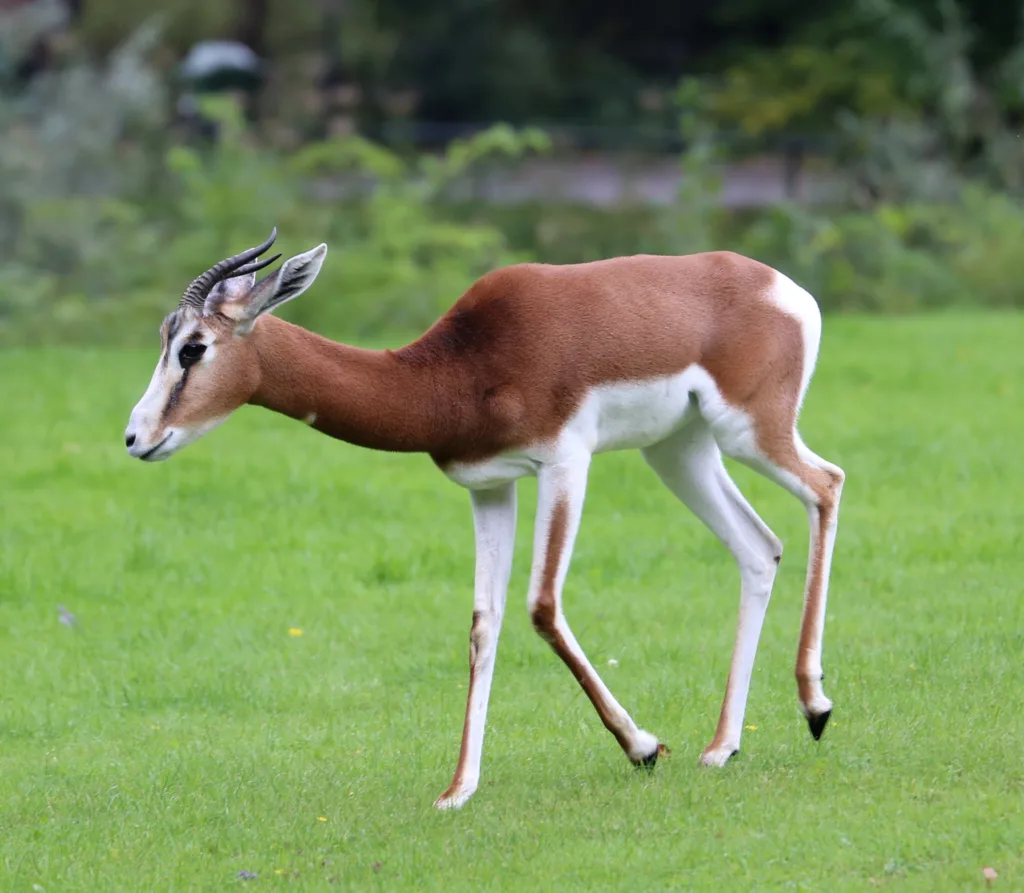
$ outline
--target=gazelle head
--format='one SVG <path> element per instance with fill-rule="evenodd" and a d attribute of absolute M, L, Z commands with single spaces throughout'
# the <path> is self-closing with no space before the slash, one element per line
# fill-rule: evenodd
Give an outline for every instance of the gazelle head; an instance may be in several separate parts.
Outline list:
<path fill-rule="evenodd" d="M 195 279 L 186 290 L 176 310 L 166 317 L 161 326 L 161 353 L 148 388 L 132 412 L 124 437 L 130 456 L 151 461 L 166 459 L 214 428 L 254 395 L 260 383 L 259 358 L 251 334 L 258 317 L 304 292 L 316 278 L 328 249 L 324 244 L 287 260 L 279 269 L 256 282 L 256 273 L 282 256 L 256 261 L 276 240 L 276 227 L 265 243 L 219 262 Z"/>

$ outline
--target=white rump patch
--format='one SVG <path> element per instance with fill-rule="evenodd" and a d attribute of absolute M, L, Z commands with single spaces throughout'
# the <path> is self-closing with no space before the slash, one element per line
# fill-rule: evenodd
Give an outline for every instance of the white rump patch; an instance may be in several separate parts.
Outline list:
<path fill-rule="evenodd" d="M 776 280 L 767 293 L 768 299 L 786 314 L 798 320 L 802 328 L 804 353 L 800 392 L 797 407 L 798 413 L 801 406 L 817 361 L 822 327 L 821 313 L 817 303 L 811 294 L 781 273 L 776 273 Z"/>

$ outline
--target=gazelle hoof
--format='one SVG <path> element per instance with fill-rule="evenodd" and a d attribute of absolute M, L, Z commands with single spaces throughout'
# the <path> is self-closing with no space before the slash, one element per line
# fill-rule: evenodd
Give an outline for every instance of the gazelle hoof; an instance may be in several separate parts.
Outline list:
<path fill-rule="evenodd" d="M 433 806 L 439 810 L 446 811 L 459 809 L 467 803 L 475 791 L 475 789 L 461 789 L 453 790 L 450 788 L 441 795 L 438 799 L 434 801 Z"/>
<path fill-rule="evenodd" d="M 649 754 L 636 760 L 632 760 L 634 766 L 638 769 L 645 769 L 652 772 L 661 754 L 664 754 L 667 759 L 670 755 L 670 750 L 662 743 L 658 743 L 657 747 Z"/>
<path fill-rule="evenodd" d="M 702 753 L 700 759 L 700 765 L 707 767 L 713 767 L 717 768 L 725 766 L 728 761 L 734 756 L 739 753 L 739 747 L 734 747 L 730 745 L 719 747 L 708 746 Z"/>
<path fill-rule="evenodd" d="M 809 714 L 806 716 L 809 728 L 811 734 L 816 741 L 820 739 L 832 712 L 831 707 L 829 709 L 819 714 L 813 715 Z"/>

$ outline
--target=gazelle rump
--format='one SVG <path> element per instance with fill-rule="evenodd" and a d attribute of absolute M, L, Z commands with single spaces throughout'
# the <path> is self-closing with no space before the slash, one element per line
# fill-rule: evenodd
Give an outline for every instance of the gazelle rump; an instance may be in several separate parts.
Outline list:
<path fill-rule="evenodd" d="M 844 473 L 806 448 L 796 430 L 798 416 L 817 358 L 822 322 L 814 298 L 782 274 L 754 260 L 723 251 L 683 256 L 633 256 L 573 265 L 518 264 L 483 275 L 422 337 L 397 350 L 372 351 L 339 344 L 268 314 L 309 287 L 325 261 L 325 244 L 292 258 L 257 283 L 254 273 L 275 260 L 255 261 L 275 241 L 276 229 L 266 243 L 221 262 L 196 279 L 161 327 L 162 351 L 148 389 L 132 413 L 125 439 L 131 455 L 150 461 L 167 458 L 222 422 L 243 403 L 260 405 L 303 421 L 333 437 L 371 449 L 428 453 L 447 477 L 470 491 L 476 543 L 474 601 L 469 653 L 470 681 L 460 752 L 453 779 L 435 805 L 456 808 L 470 798 L 479 782 L 485 723 L 510 574 L 516 525 L 516 479 L 532 474 L 539 480 L 528 606 L 534 628 L 562 658 L 631 762 L 652 767 L 663 747 L 654 735 L 638 727 L 597 674 L 568 625 L 561 598 L 581 517 L 591 458 L 609 450 L 639 449 L 658 477 L 724 544 L 738 564 L 741 585 L 738 626 L 721 713 L 713 739 L 700 755 L 702 764 L 719 767 L 738 751 L 755 653 L 782 550 L 781 543 L 741 494 L 723 466 L 723 453 L 753 468 L 795 495 L 809 512 L 810 544 L 796 671 L 799 703 L 815 739 L 820 737 L 833 707 L 822 688 L 821 652 L 828 584 Z"/>

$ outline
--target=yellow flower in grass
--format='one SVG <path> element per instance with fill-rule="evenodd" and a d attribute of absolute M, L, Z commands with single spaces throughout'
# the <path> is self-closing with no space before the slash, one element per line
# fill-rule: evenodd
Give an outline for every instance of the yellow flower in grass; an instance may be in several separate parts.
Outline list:
<path fill-rule="evenodd" d="M 293 637 L 299 637 L 303 635 L 303 630 L 299 628 L 291 628 L 288 630 L 288 634 Z"/>
<path fill-rule="evenodd" d="M 326 822 L 329 820 L 325 817 L 319 815 L 318 820 L 320 822 Z"/>
<path fill-rule="evenodd" d="M 757 725 L 747 725 L 746 724 L 745 729 L 749 731 L 755 731 L 759 730 Z"/>

